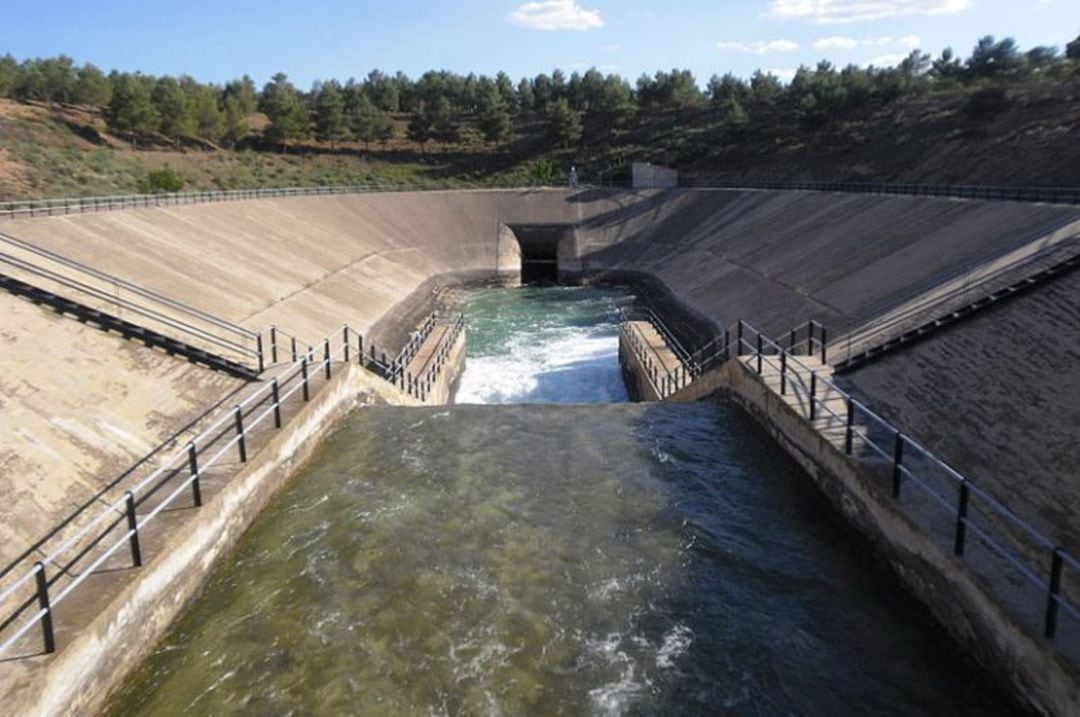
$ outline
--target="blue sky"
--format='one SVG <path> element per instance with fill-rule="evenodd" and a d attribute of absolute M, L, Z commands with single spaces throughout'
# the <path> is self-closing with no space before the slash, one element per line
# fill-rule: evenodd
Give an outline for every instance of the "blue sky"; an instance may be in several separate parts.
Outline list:
<path fill-rule="evenodd" d="M 917 46 L 935 55 L 948 45 L 966 56 L 980 35 L 1014 36 L 1024 49 L 1047 43 L 1061 48 L 1080 33 L 1080 0 L 665 0 L 476 0 L 395 2 L 359 0 L 188 0 L 182 3 L 151 3 L 144 0 L 0 0 L 0 54 L 9 52 L 20 58 L 63 54 L 110 69 L 138 70 L 155 74 L 190 74 L 202 81 L 221 82 L 246 73 L 262 84 L 276 71 L 284 71 L 302 88 L 319 78 L 361 77 L 374 67 L 416 75 L 431 68 L 491 74 L 503 69 L 516 79 L 561 67 L 569 72 L 594 66 L 635 79 L 642 73 L 675 67 L 691 69 L 703 84 L 712 74 L 730 71 L 747 77 L 756 67 L 787 74 L 800 65 L 826 58 L 841 66 L 850 62 L 888 64 Z"/>

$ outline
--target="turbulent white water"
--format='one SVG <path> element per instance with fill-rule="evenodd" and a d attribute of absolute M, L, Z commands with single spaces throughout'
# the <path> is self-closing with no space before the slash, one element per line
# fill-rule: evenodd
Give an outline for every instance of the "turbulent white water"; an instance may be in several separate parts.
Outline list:
<path fill-rule="evenodd" d="M 612 289 L 559 288 L 494 289 L 477 291 L 465 300 L 469 354 L 456 398 L 459 404 L 561 403 L 602 403 L 625 402 L 627 398 L 618 363 L 617 305 L 629 299 L 624 293 Z"/>

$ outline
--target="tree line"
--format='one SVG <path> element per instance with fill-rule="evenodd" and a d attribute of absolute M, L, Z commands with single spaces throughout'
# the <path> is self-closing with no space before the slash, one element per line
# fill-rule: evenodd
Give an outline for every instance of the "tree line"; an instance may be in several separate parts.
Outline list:
<path fill-rule="evenodd" d="M 633 86 L 624 78 L 592 69 L 568 75 L 560 70 L 515 82 L 504 72 L 491 77 L 431 70 L 415 80 L 399 72 L 391 76 L 376 69 L 359 81 L 316 81 L 308 92 L 299 90 L 280 72 L 260 89 L 248 75 L 221 85 L 201 83 L 188 76 L 175 77 L 102 70 L 89 63 L 78 66 L 69 56 L 18 61 L 10 55 L 0 57 L 0 97 L 100 109 L 111 131 L 133 139 L 157 133 L 177 142 L 185 136 L 235 145 L 255 134 L 250 121 L 255 112 L 264 112 L 270 123 L 259 133 L 263 141 L 278 147 L 313 139 L 333 145 L 344 141 L 385 142 L 396 137 L 394 117 L 407 118 L 406 137 L 425 148 L 432 141 L 445 145 L 462 141 L 466 129 L 489 144 L 509 142 L 522 125 L 557 148 L 568 149 L 583 144 L 602 146 L 612 143 L 644 115 L 685 111 L 707 111 L 720 126 L 734 132 L 751 125 L 767 127 L 793 121 L 806 128 L 821 127 L 868 103 L 886 103 L 914 93 L 973 88 L 969 110 L 974 114 L 995 112 L 1005 100 L 1009 86 L 1041 80 L 1057 81 L 1080 76 L 1080 36 L 1061 50 L 1040 46 L 1024 52 L 1013 39 L 980 38 L 967 59 L 947 49 L 937 58 L 916 50 L 895 67 L 881 68 L 850 65 L 840 70 L 827 62 L 799 69 L 788 83 L 760 70 L 746 80 L 730 74 L 713 76 L 703 89 L 690 71 L 677 69 L 641 76 Z"/>

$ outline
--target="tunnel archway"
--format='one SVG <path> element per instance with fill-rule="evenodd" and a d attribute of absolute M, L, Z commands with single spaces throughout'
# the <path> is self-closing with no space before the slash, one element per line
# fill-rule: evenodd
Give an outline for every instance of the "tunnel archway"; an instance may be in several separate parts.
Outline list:
<path fill-rule="evenodd" d="M 564 224 L 517 224 L 501 226 L 499 238 L 497 272 L 504 282 L 510 284 L 551 284 L 560 283 L 568 273 L 574 270 L 577 257 L 574 225 Z"/>

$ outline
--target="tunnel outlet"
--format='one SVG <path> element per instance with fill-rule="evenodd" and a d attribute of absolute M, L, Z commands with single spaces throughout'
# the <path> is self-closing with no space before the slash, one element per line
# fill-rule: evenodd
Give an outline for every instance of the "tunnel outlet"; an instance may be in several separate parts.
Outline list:
<path fill-rule="evenodd" d="M 567 272 L 573 270 L 573 264 L 577 258 L 575 226 L 568 224 L 518 224 L 502 226 L 499 239 L 497 272 L 507 284 L 559 284 Z"/>

